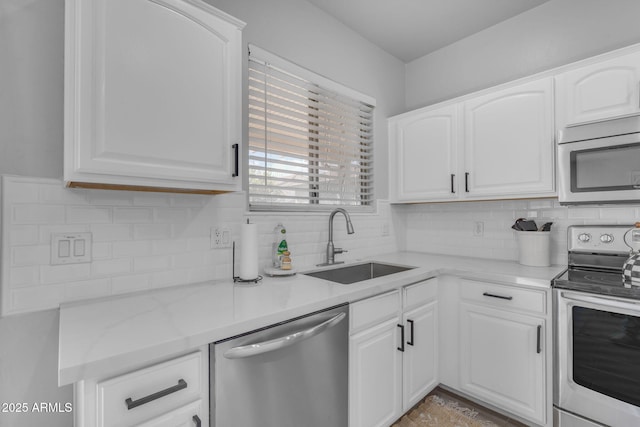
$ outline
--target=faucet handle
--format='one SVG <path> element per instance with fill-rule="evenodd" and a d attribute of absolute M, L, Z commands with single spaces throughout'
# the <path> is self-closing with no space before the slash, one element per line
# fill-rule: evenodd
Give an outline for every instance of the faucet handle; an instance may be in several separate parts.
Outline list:
<path fill-rule="evenodd" d="M 334 254 L 342 254 L 340 253 L 348 252 L 348 250 L 341 248 L 334 248 Z"/>

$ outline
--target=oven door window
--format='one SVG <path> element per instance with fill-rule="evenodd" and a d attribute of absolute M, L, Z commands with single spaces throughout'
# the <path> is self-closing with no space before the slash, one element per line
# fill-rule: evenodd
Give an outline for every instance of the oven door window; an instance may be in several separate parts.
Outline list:
<path fill-rule="evenodd" d="M 617 191 L 624 190 L 631 190 L 640 188 L 640 143 L 613 146 L 571 151 L 570 155 L 571 187 L 571 192 Z"/>
<path fill-rule="evenodd" d="M 572 306 L 573 353 L 573 381 L 577 384 L 600 393 L 636 406 L 640 406 L 640 317 L 576 306 Z"/>

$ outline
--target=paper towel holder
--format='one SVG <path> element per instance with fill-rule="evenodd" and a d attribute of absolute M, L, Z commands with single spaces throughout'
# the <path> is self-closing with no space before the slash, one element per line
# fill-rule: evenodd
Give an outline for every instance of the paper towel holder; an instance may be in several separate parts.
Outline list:
<path fill-rule="evenodd" d="M 235 241 L 233 241 L 232 246 L 232 275 L 234 283 L 238 283 L 245 284 L 252 283 L 256 285 L 264 278 L 260 275 L 253 279 L 243 279 L 238 276 L 235 275 Z"/>

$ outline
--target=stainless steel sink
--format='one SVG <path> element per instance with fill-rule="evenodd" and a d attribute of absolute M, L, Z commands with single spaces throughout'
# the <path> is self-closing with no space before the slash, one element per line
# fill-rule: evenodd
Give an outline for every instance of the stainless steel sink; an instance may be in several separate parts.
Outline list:
<path fill-rule="evenodd" d="M 350 284 L 379 277 L 401 272 L 416 268 L 371 262 L 370 263 L 358 264 L 331 269 L 305 273 L 303 274 L 310 276 L 339 283 L 344 284 Z"/>

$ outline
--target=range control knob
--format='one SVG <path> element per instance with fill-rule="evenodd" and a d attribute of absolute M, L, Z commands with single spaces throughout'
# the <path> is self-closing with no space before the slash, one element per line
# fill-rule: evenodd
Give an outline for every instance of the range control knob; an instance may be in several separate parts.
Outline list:
<path fill-rule="evenodd" d="M 582 243 L 588 243 L 591 239 L 591 235 L 588 233 L 582 233 L 578 235 L 578 241 Z"/>
<path fill-rule="evenodd" d="M 609 234 L 603 234 L 600 236 L 600 240 L 601 242 L 606 244 L 611 243 L 615 240 L 614 239 L 613 235 Z"/>

